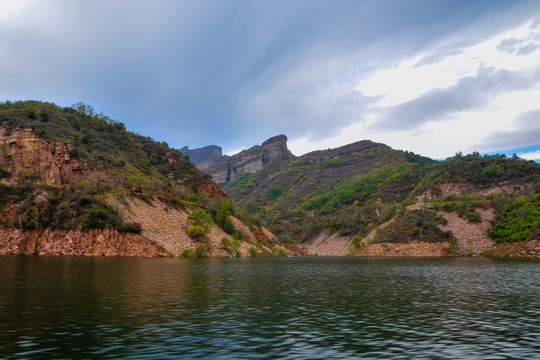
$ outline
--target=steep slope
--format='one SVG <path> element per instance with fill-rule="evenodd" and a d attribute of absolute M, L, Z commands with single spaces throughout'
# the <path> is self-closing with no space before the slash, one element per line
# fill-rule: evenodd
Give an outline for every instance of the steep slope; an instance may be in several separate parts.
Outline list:
<path fill-rule="evenodd" d="M 55 248 L 52 254 L 154 256 L 167 252 L 177 255 L 187 249 L 199 249 L 198 255 L 213 255 L 232 256 L 248 254 L 246 248 L 253 248 L 252 253 L 276 253 L 281 249 L 276 241 L 270 242 L 267 237 L 256 239 L 253 233 L 247 234 L 232 226 L 235 210 L 223 191 L 216 186 L 210 176 L 199 171 L 182 153 L 152 139 L 126 131 L 124 125 L 94 111 L 89 105 L 77 104 L 70 108 L 62 108 L 53 104 L 33 101 L 0 103 L 0 216 L 3 235 L 12 232 L 11 243 L 0 243 L 0 253 L 50 253 L 49 248 Z M 156 214 L 165 218 L 173 213 L 182 215 L 170 218 L 167 228 L 155 235 L 155 225 L 146 220 Z M 203 225 L 188 217 L 196 210 L 208 215 L 208 220 Z M 131 208 L 146 209 L 133 217 L 123 204 L 135 204 Z M 67 243 L 74 241 L 72 246 L 57 246 L 59 239 Z M 130 244 L 138 248 L 147 247 L 148 251 L 129 250 Z M 29 251 L 28 239 L 33 239 L 33 249 Z M 197 226 L 189 236 L 190 226 Z M 100 251 L 90 251 L 99 244 Z M 237 251 L 230 250 L 232 242 Z M 116 240 L 125 245 L 114 245 Z M 250 235 L 256 240 L 249 243 Z M 255 232 L 261 228 L 251 226 Z M 173 238 L 172 233 L 183 236 Z"/>

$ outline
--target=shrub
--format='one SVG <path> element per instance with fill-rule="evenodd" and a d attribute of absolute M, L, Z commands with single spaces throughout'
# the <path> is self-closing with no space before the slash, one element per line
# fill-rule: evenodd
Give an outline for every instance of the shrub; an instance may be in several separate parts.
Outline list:
<path fill-rule="evenodd" d="M 458 243 L 456 238 L 452 237 L 449 240 L 449 252 L 452 254 L 457 254 L 458 248 Z"/>
<path fill-rule="evenodd" d="M 282 196 L 283 192 L 283 189 L 279 186 L 275 185 L 277 186 L 273 186 L 267 189 L 263 194 L 267 199 L 271 200 L 275 200 Z"/>
<path fill-rule="evenodd" d="M 179 256 L 179 257 L 184 258 L 194 258 L 195 256 L 194 251 L 192 249 L 188 248 L 186 249 L 184 249 Z"/>
<path fill-rule="evenodd" d="M 192 237 L 199 240 L 203 238 L 207 230 L 205 227 L 198 225 L 192 225 L 188 227 L 188 234 Z"/>
<path fill-rule="evenodd" d="M 217 225 L 224 230 L 229 234 L 233 234 L 235 230 L 234 226 L 232 223 L 230 218 L 232 214 L 232 206 L 230 200 L 226 198 L 222 198 L 220 201 L 220 204 L 216 212 L 215 220 Z"/>
<path fill-rule="evenodd" d="M 79 159 L 80 157 L 80 153 L 78 149 L 76 148 L 74 148 L 70 150 L 69 149 L 68 154 L 69 156 L 74 159 Z"/>
<path fill-rule="evenodd" d="M 364 245 L 364 244 L 360 236 L 354 236 L 352 240 L 352 245 L 353 245 L 355 249 L 359 249 L 363 247 Z"/>
<path fill-rule="evenodd" d="M 203 243 L 199 243 L 196 248 L 194 254 L 195 257 L 199 257 L 198 258 L 207 256 L 208 253 L 210 249 L 209 245 Z"/>
<path fill-rule="evenodd" d="M 25 223 L 25 228 L 30 229 L 35 229 L 37 226 L 37 224 L 35 220 L 33 219 L 31 219 Z"/>
<path fill-rule="evenodd" d="M 209 226 L 213 223 L 211 216 L 208 214 L 202 209 L 196 209 L 188 216 L 188 220 L 191 224 L 196 226 L 200 226 L 207 230 Z"/>
<path fill-rule="evenodd" d="M 239 250 L 241 245 L 241 241 L 237 240 L 232 240 L 226 237 L 221 238 L 221 244 L 230 251 L 236 256 L 240 256 L 240 254 Z"/>
<path fill-rule="evenodd" d="M 256 247 L 250 247 L 248 251 L 248 256 L 251 257 L 262 257 L 263 255 L 263 253 L 255 248 Z"/>

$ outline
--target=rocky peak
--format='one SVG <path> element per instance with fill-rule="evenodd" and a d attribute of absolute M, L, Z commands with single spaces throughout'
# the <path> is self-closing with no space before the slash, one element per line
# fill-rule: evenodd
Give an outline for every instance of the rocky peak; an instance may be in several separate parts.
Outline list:
<path fill-rule="evenodd" d="M 192 163 L 196 165 L 203 162 L 218 162 L 223 158 L 222 149 L 221 147 L 214 145 L 204 147 L 190 150 L 188 146 L 186 146 L 180 149 L 180 152 L 189 157 Z"/>
<path fill-rule="evenodd" d="M 278 135 L 267 140 L 261 145 L 262 151 L 262 160 L 263 166 L 279 160 L 286 159 L 290 157 L 290 153 L 287 147 L 287 137 L 284 135 Z"/>
<path fill-rule="evenodd" d="M 190 150 L 186 147 L 181 149 L 182 153 L 188 155 L 192 161 L 201 170 L 211 175 L 214 181 L 219 184 L 224 184 L 233 181 L 242 176 L 249 173 L 254 173 L 262 169 L 263 167 L 273 163 L 290 159 L 293 156 L 287 148 L 287 137 L 284 135 L 279 135 L 271 138 L 262 143 L 262 145 L 257 145 L 232 156 L 223 156 L 221 152 L 221 148 L 217 146 L 208 146 L 203 148 Z M 193 159 L 191 154 L 196 154 Z M 218 157 L 218 152 L 218 148 L 220 156 Z"/>

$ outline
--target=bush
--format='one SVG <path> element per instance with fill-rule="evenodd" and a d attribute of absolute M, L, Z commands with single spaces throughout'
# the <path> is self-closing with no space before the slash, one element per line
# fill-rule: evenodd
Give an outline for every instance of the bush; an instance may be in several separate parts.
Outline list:
<path fill-rule="evenodd" d="M 359 249 L 363 247 L 364 245 L 360 236 L 354 236 L 352 240 L 352 245 L 353 245 L 355 249 Z"/>
<path fill-rule="evenodd" d="M 179 257 L 184 258 L 194 258 L 195 256 L 194 251 L 192 249 L 188 248 L 186 249 L 184 249 L 179 256 Z"/>
<path fill-rule="evenodd" d="M 216 212 L 215 219 L 217 225 L 229 234 L 233 234 L 235 231 L 234 225 L 232 223 L 230 218 L 232 214 L 232 205 L 228 198 L 223 198 L 220 200 L 220 204 Z"/>
<path fill-rule="evenodd" d="M 188 227 L 188 234 L 192 237 L 199 240 L 202 239 L 207 231 L 208 230 L 204 227 L 199 225 L 192 225 Z"/>
<path fill-rule="evenodd" d="M 232 240 L 226 237 L 221 238 L 221 243 L 228 251 L 232 252 L 232 254 L 236 256 L 240 256 L 240 252 L 239 252 L 241 244 L 241 241 L 237 240 Z"/>
<path fill-rule="evenodd" d="M 188 216 L 188 220 L 192 225 L 197 226 L 203 227 L 206 231 L 213 222 L 211 216 L 208 214 L 202 209 L 196 209 Z"/>
<path fill-rule="evenodd" d="M 273 186 L 267 189 L 263 194 L 267 199 L 271 200 L 275 200 L 282 196 L 283 192 L 283 189 L 279 186 L 275 185 L 277 186 Z"/>
<path fill-rule="evenodd" d="M 69 149 L 68 154 L 69 156 L 74 159 L 79 159 L 80 157 L 80 153 L 78 149 L 76 148 L 74 148 L 70 150 Z"/>
<path fill-rule="evenodd" d="M 251 257 L 262 257 L 263 255 L 262 251 L 257 250 L 255 247 L 250 247 L 248 251 L 248 256 Z"/>
<path fill-rule="evenodd" d="M 458 243 L 456 238 L 452 237 L 449 240 L 449 252 L 452 254 L 457 254 L 458 248 Z"/>
<path fill-rule="evenodd" d="M 194 253 L 194 256 L 199 258 L 204 257 L 206 257 L 210 249 L 209 245 L 202 243 L 198 243 Z"/>

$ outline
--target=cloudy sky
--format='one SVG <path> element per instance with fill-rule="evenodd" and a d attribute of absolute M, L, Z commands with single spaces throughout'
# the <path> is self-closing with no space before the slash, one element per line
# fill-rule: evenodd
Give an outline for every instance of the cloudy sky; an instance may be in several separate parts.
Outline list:
<path fill-rule="evenodd" d="M 228 153 L 249 147 L 277 134 L 287 134 L 290 148 L 296 156 L 312 150 L 335 147 L 367 138 L 435 158 L 445 158 L 458 152 L 515 153 L 530 159 L 540 159 L 540 1 L 507 0 L 284 0 L 178 0 L 54 1 L 0 0 L 0 100 L 32 99 L 50 101 L 66 107 L 82 100 L 125 124 L 128 129 L 164 141 L 177 148 L 187 145 L 194 148 L 217 143 Z"/>

